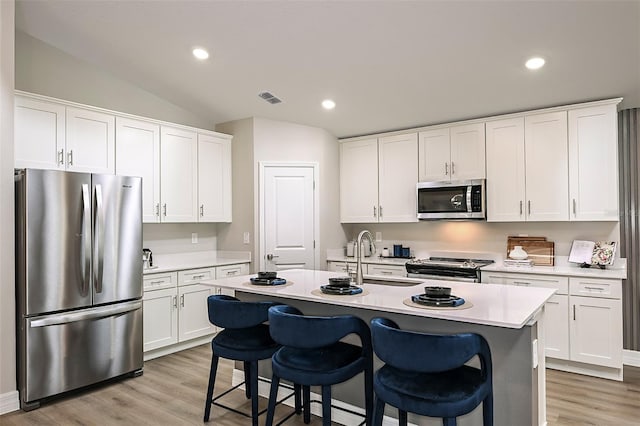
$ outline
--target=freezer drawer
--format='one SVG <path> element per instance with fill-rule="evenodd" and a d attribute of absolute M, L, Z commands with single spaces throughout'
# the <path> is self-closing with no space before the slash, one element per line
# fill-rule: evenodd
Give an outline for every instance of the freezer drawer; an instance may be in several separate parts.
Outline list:
<path fill-rule="evenodd" d="M 78 388 L 140 369 L 143 365 L 142 350 L 142 303 L 140 300 L 101 307 L 22 319 L 19 347 L 19 387 L 21 404 L 27 404 L 52 395 Z"/>

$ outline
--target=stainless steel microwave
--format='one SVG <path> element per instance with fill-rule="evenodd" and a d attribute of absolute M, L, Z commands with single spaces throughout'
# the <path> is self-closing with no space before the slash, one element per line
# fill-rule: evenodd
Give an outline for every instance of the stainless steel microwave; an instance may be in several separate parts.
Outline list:
<path fill-rule="evenodd" d="M 438 220 L 447 219 L 470 220 L 485 220 L 486 218 L 485 179 L 443 182 L 421 182 L 417 184 L 417 219 L 422 220 Z"/>

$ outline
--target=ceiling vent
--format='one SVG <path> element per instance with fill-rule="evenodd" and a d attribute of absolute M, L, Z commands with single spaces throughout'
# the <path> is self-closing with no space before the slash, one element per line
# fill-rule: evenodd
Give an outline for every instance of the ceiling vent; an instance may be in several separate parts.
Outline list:
<path fill-rule="evenodd" d="M 278 98 L 271 93 L 266 91 L 265 92 L 261 92 L 258 96 L 271 104 L 277 104 L 282 102 L 282 100 Z"/>

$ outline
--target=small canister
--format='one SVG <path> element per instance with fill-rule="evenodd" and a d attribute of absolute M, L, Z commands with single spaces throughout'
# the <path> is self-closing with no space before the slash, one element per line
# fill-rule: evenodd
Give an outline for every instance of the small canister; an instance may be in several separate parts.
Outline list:
<path fill-rule="evenodd" d="M 400 244 L 394 244 L 393 249 L 393 256 L 396 257 L 402 257 L 402 245 Z"/>
<path fill-rule="evenodd" d="M 384 249 L 383 247 L 382 256 L 385 257 L 389 257 L 390 255 L 389 249 L 386 246 Z"/>
<path fill-rule="evenodd" d="M 410 256 L 410 248 L 408 247 L 402 247 L 402 257 L 407 258 L 411 257 Z"/>

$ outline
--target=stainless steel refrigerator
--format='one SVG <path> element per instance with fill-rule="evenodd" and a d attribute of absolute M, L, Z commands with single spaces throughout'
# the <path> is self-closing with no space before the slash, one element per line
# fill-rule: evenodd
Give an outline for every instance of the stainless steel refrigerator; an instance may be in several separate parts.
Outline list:
<path fill-rule="evenodd" d="M 140 374 L 143 366 L 142 343 L 142 213 L 141 178 L 30 169 L 15 170 L 16 221 L 16 290 L 17 308 L 18 384 L 21 406 L 25 410 L 37 408 L 41 400 L 51 396 L 125 374 Z"/>

